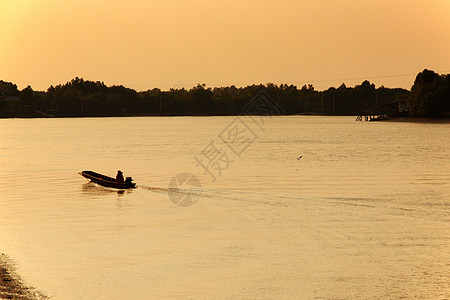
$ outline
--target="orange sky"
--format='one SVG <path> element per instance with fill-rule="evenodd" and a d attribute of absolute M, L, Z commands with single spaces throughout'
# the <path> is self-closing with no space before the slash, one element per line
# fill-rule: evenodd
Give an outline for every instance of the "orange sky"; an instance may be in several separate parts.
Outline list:
<path fill-rule="evenodd" d="M 235 85 L 240 86 L 267 82 L 294 84 L 299 87 L 310 82 L 319 90 L 345 83 L 352 86 L 368 79 L 377 85 L 410 88 L 417 73 L 426 68 L 445 73 L 450 73 L 450 0 L 260 0 L 256 1 L 216 0 L 129 0 L 125 1 L 111 0 L 57 0 L 0 0 L 0 79 L 13 82 L 22 88 L 29 84 L 36 90 L 45 90 L 52 84 L 64 83 L 77 76 L 87 79 L 104 81 L 106 85 L 121 84 L 139 90 L 154 88 L 191 87 L 197 83 L 205 83 L 209 86 Z"/>

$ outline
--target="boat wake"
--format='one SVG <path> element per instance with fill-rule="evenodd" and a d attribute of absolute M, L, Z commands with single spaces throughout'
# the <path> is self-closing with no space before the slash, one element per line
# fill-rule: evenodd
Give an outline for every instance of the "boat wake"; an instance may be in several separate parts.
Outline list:
<path fill-rule="evenodd" d="M 199 189 L 191 189 L 173 188 L 167 187 L 169 188 L 155 187 L 148 186 L 142 185 L 137 186 L 137 187 L 142 189 L 147 190 L 158 193 L 174 193 L 186 195 L 190 195 L 199 197 L 201 196 L 205 196 L 205 194 Z"/>
<path fill-rule="evenodd" d="M 173 188 L 169 187 L 165 188 L 159 187 L 155 187 L 143 185 L 140 185 L 136 187 L 146 190 L 161 194 L 165 194 L 168 193 L 169 197 L 178 195 L 181 196 L 189 196 L 196 199 L 203 198 L 203 199 L 207 198 L 216 200 L 217 201 L 238 201 L 250 203 L 254 203 L 273 206 L 291 206 L 287 203 L 275 201 L 271 195 L 261 194 L 251 192 L 231 190 L 199 189 L 195 189 Z"/>

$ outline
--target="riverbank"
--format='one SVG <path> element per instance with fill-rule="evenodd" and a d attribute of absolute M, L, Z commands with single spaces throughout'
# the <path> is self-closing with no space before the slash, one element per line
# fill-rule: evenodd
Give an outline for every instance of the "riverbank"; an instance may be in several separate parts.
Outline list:
<path fill-rule="evenodd" d="M 23 283 L 21 279 L 15 272 L 14 266 L 5 254 L 0 254 L 0 299 L 12 299 L 29 300 L 33 300 L 50 299 L 38 291 L 31 287 L 28 287 Z"/>
<path fill-rule="evenodd" d="M 396 118 L 392 118 L 384 120 L 380 120 L 380 121 L 387 122 L 401 122 L 420 123 L 442 123 L 446 124 L 450 123 L 450 118 L 423 118 L 405 117 L 400 117 Z"/>

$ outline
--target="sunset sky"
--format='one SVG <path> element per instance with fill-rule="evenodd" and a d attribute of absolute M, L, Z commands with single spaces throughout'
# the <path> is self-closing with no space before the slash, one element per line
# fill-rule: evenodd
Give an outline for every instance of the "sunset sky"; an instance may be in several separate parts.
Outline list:
<path fill-rule="evenodd" d="M 208 86 L 245 85 L 272 82 L 278 84 L 285 83 L 300 86 L 311 83 L 319 90 L 344 83 L 351 87 L 367 79 L 379 86 L 410 88 L 417 73 L 426 68 L 442 73 L 450 73 L 450 0 L 260 0 L 256 1 L 234 0 L 130 0 L 126 1 L 110 0 L 87 1 L 83 0 L 0 0 L 0 79 L 16 83 L 20 89 L 30 85 L 36 90 L 46 90 L 49 86 L 67 82 L 75 77 L 104 82 L 108 85 L 122 84 L 140 91 L 157 87 L 164 89 L 185 87 L 189 88 L 198 83 L 204 83 Z"/>

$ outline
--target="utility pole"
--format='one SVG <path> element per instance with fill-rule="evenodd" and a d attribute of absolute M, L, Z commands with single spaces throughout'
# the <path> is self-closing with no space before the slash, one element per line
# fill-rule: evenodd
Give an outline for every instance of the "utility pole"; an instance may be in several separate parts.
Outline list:
<path fill-rule="evenodd" d="M 276 96 L 277 102 L 277 111 L 279 111 L 279 92 L 277 87 L 277 98 Z"/>
<path fill-rule="evenodd" d="M 160 98 L 159 96 L 159 113 L 161 116 L 162 112 L 162 99 L 161 90 L 159 93 Z"/>
<path fill-rule="evenodd" d="M 335 107 L 336 109 L 335 102 L 335 91 L 333 91 L 333 115 L 337 114 L 336 113 Z"/>
<path fill-rule="evenodd" d="M 82 96 L 80 93 L 80 115 L 84 114 L 83 113 L 83 105 Z"/>

